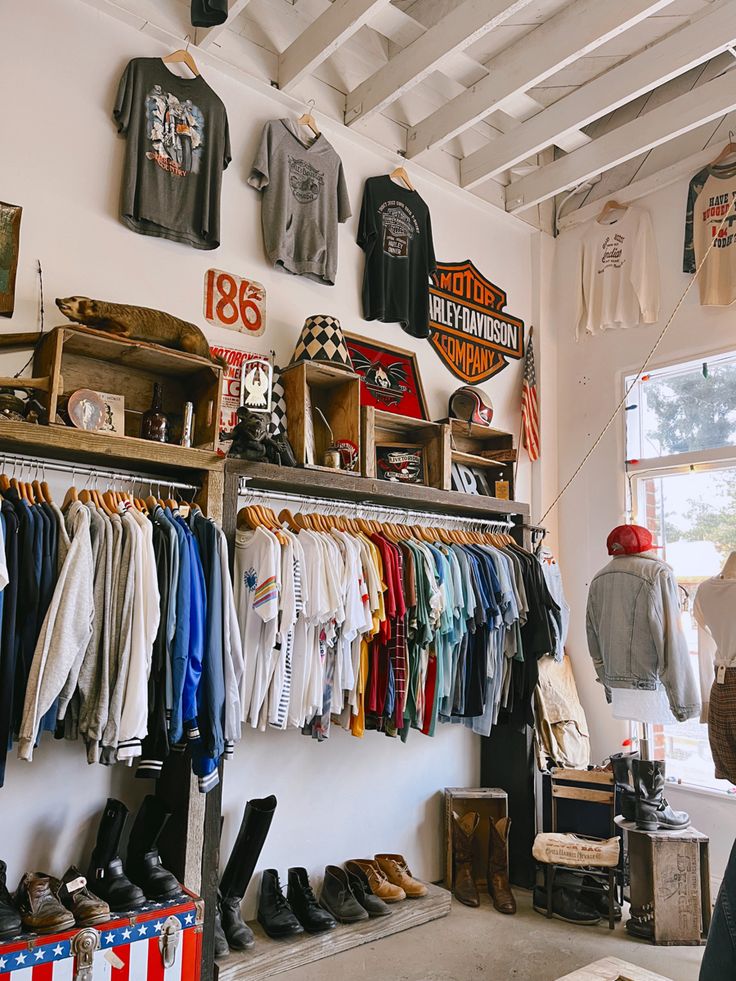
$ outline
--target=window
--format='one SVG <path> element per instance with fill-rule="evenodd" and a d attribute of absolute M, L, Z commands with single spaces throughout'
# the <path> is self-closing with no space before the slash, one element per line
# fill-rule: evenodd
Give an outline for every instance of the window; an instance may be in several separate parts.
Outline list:
<path fill-rule="evenodd" d="M 689 643 L 692 670 L 698 678 L 698 628 L 692 615 L 694 596 L 700 582 L 718 573 L 730 552 L 736 550 L 736 352 L 701 361 L 654 370 L 640 379 L 629 394 L 626 415 L 627 471 L 633 520 L 649 528 L 662 548 L 662 557 L 673 567 L 679 585 L 683 624 Z M 691 786 L 729 793 L 736 792 L 729 782 L 715 779 L 706 726 L 695 719 L 683 724 L 655 726 L 655 745 L 667 762 L 667 778 Z M 627 391 L 634 379 L 626 378 Z"/>

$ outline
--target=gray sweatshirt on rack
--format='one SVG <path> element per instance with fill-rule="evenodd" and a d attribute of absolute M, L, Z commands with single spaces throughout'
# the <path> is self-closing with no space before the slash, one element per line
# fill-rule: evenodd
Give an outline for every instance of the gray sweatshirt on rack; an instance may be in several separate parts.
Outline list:
<path fill-rule="evenodd" d="M 63 563 L 52 599 L 42 625 L 30 669 L 20 730 L 18 755 L 20 759 L 31 760 L 40 722 L 62 691 L 77 660 L 85 652 L 91 636 L 94 607 L 93 584 L 93 567 L 89 513 L 81 502 L 75 500 L 66 511 L 65 522 L 71 543 Z"/>

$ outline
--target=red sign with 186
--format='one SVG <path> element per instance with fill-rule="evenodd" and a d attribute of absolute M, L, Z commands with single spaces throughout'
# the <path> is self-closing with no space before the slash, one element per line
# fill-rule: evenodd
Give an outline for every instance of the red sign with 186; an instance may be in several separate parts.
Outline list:
<path fill-rule="evenodd" d="M 215 269 L 208 269 L 205 275 L 204 292 L 204 315 L 207 322 L 213 325 L 235 330 L 254 336 L 259 336 L 264 333 L 266 322 L 266 292 L 263 284 Z"/>

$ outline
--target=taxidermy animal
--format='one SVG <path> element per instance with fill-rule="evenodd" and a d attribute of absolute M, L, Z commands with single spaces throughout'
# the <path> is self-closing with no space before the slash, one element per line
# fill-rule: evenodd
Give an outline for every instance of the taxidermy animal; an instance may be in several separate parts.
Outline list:
<path fill-rule="evenodd" d="M 56 303 L 61 312 L 71 321 L 95 329 L 134 340 L 138 340 L 176 349 L 205 358 L 221 366 L 225 365 L 224 360 L 212 356 L 206 337 L 198 327 L 165 312 L 145 307 L 102 301 L 80 296 L 57 298 Z"/>

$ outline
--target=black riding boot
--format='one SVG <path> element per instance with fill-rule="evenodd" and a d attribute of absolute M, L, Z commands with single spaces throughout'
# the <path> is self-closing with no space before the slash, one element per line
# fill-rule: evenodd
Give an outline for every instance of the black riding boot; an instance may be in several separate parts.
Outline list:
<path fill-rule="evenodd" d="M 255 944 L 253 933 L 241 917 L 240 906 L 266 839 L 277 803 L 276 797 L 272 795 L 263 799 L 255 799 L 247 802 L 238 835 L 220 883 L 220 904 L 222 925 L 231 950 L 247 950 Z"/>
<path fill-rule="evenodd" d="M 156 843 L 171 814 L 161 800 L 153 795 L 147 795 L 137 814 L 129 839 L 127 857 L 125 868 L 130 879 L 141 887 L 146 897 L 155 901 L 165 901 L 181 893 L 181 887 L 175 876 L 163 867 Z"/>
<path fill-rule="evenodd" d="M 124 875 L 122 861 L 118 854 L 120 841 L 128 813 L 127 807 L 120 801 L 109 798 L 101 818 L 95 847 L 92 854 L 87 878 L 90 890 L 97 896 L 107 902 L 113 912 L 123 912 L 139 908 L 145 903 L 144 892 Z"/>
<path fill-rule="evenodd" d="M 689 815 L 685 812 L 673 810 L 663 796 L 665 781 L 665 765 L 663 761 L 636 760 L 632 761 L 636 798 L 636 819 L 637 829 L 649 831 L 664 830 L 678 830 L 688 827 L 690 823 Z"/>
<path fill-rule="evenodd" d="M 609 757 L 616 787 L 620 790 L 621 816 L 627 821 L 636 821 L 636 795 L 631 783 L 631 777 L 633 761 L 638 758 L 638 754 L 634 753 L 630 754 L 618 753 Z"/>

